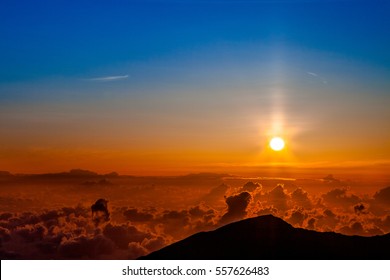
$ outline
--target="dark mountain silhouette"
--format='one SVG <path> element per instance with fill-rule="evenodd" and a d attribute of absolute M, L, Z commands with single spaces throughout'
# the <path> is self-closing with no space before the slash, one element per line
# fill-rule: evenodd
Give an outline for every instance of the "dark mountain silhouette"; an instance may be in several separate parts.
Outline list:
<path fill-rule="evenodd" d="M 68 172 L 54 173 L 38 174 L 28 175 L 34 177 L 48 178 L 52 178 L 71 177 L 75 178 L 82 177 L 95 177 L 99 176 L 99 174 L 95 172 L 87 170 L 79 169 L 73 169 Z"/>
<path fill-rule="evenodd" d="M 10 172 L 6 171 L 0 171 L 0 177 L 9 177 L 13 176 Z"/>
<path fill-rule="evenodd" d="M 49 181 L 53 182 L 58 181 L 64 182 L 67 181 L 93 180 L 104 180 L 107 178 L 114 179 L 120 177 L 119 173 L 113 172 L 106 174 L 99 174 L 95 172 L 87 170 L 79 169 L 73 169 L 67 172 L 52 173 L 32 174 L 16 174 L 14 175 L 8 172 L 4 171 L 0 171 L 0 179 L 8 178 L 8 181 L 13 181 L 16 183 L 25 183 Z"/>
<path fill-rule="evenodd" d="M 390 234 L 372 237 L 348 236 L 332 232 L 319 232 L 293 227 L 281 219 L 270 215 L 265 215 L 232 223 L 210 232 L 201 232 L 140 258 L 157 260 L 168 259 L 192 259 L 196 260 L 219 259 L 294 259 L 302 260 L 307 259 L 378 259 L 388 259 L 390 248 Z"/>

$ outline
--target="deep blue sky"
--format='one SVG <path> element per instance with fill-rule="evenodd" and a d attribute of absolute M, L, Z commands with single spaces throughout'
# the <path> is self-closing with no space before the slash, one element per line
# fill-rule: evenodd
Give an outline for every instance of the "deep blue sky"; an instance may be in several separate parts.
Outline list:
<path fill-rule="evenodd" d="M 355 60 L 390 69 L 390 1 L 322 1 L 318 0 L 300 1 L 215 1 L 211 0 L 145 1 L 21 1 L 2 0 L 0 6 L 0 81 L 3 83 L 54 76 L 82 75 L 86 72 L 114 65 L 148 60 L 210 46 L 222 43 L 239 43 L 252 42 L 266 44 L 290 45 L 307 49 L 329 52 Z"/>

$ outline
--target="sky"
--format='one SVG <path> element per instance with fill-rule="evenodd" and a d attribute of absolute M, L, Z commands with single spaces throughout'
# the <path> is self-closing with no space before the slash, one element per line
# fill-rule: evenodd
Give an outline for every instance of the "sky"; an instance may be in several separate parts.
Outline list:
<path fill-rule="evenodd" d="M 390 228 L 390 76 L 390 1 L 336 0 L 140 0 L 85 1 L 40 0 L 28 1 L 1 0 L 0 5 L 0 178 L 0 254 L 3 258 L 80 259 L 134 259 L 198 232 L 212 230 L 224 224 L 249 217 L 270 214 L 282 218 L 293 226 L 322 232 L 332 231 L 348 235 L 370 236 L 388 233 Z M 91 207 L 100 199 L 107 199 L 110 218 L 91 213 Z M 285 139 L 285 149 L 273 152 L 268 143 L 276 136 Z M 2 170 L 15 174 L 64 172 L 56 175 L 12 176 Z"/>
<path fill-rule="evenodd" d="M 217 0 L 75 1 L 5 1 L 0 2 L 0 169 L 18 173 L 56 172 L 78 167 L 103 172 L 117 171 L 123 174 L 166 175 L 208 171 L 244 172 L 248 170 L 256 172 L 257 168 L 287 166 L 297 168 L 365 168 L 388 174 L 390 160 L 390 33 L 390 1 L 285 0 L 271 1 L 265 0 L 221 1 Z M 287 147 L 281 152 L 271 151 L 267 143 L 274 135 L 284 138 Z"/>

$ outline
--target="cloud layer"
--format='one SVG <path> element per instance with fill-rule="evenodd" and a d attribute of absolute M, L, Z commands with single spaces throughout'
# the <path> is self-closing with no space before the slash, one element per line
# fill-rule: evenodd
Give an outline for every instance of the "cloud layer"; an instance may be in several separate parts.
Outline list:
<path fill-rule="evenodd" d="M 76 206 L 19 212 L 15 211 L 0 211 L 0 258 L 5 259 L 134 259 L 198 232 L 212 230 L 222 225 L 245 218 L 259 215 L 270 214 L 280 217 L 294 226 L 319 231 L 333 231 L 349 235 L 373 236 L 390 232 L 390 187 L 380 189 L 371 195 L 355 193 L 349 188 L 333 178 L 331 188 L 321 193 L 310 193 L 301 186 L 292 184 L 276 184 L 272 187 L 265 187 L 260 183 L 251 181 L 235 187 L 225 184 L 208 188 L 208 192 L 199 193 L 198 202 L 186 207 L 173 208 L 129 205 L 125 206 L 111 206 L 98 204 L 106 199 L 97 200 L 93 212 L 90 206 L 80 204 Z M 14 201 L 15 198 L 2 197 L 5 203 Z M 192 186 L 188 191 L 188 195 L 196 196 Z M 168 191 L 168 187 L 160 187 Z M 96 218 L 96 212 L 101 215 Z"/>

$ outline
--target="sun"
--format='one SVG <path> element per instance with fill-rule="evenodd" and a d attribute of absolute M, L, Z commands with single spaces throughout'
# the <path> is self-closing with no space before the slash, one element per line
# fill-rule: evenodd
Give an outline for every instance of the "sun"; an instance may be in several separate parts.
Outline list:
<path fill-rule="evenodd" d="M 284 140 L 282 138 L 278 137 L 273 137 L 270 142 L 269 144 L 272 150 L 276 151 L 280 151 L 284 148 L 285 144 Z"/>

